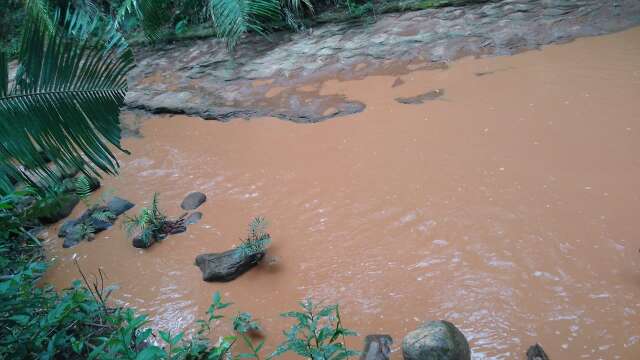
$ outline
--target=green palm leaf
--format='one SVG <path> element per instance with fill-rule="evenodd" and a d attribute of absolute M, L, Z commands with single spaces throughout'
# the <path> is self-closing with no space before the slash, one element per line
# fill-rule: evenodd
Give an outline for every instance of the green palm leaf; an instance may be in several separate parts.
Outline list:
<path fill-rule="evenodd" d="M 57 177 L 38 154 L 40 150 L 60 168 L 76 168 L 99 176 L 98 169 L 110 174 L 116 173 L 119 164 L 109 145 L 120 148 L 119 109 L 123 103 L 127 87 L 126 74 L 133 66 L 133 56 L 125 41 L 117 32 L 109 31 L 83 41 L 69 37 L 65 31 L 49 31 L 47 23 L 42 17 L 28 16 L 19 57 L 19 67 L 13 89 L 0 95 L 0 163 L 27 182 L 40 178 L 56 181 Z M 9 189 L 11 185 L 9 175 L 3 172 L 0 176 L 0 189 Z M 6 89 L 7 78 L 0 77 L 0 87 Z M 31 169 L 28 176 L 22 168 Z"/>
<path fill-rule="evenodd" d="M 167 0 L 125 0 L 121 5 L 117 12 L 114 24 L 116 28 L 120 26 L 128 14 L 133 14 L 141 21 L 142 27 L 146 37 L 150 40 L 157 40 L 160 36 L 164 27 L 171 21 L 171 15 L 169 9 L 169 4 Z"/>
<path fill-rule="evenodd" d="M 215 28 L 219 35 L 226 39 L 229 48 L 233 49 L 242 35 L 250 30 L 264 35 L 266 31 L 264 24 L 269 21 L 278 19 L 280 15 L 280 0 L 209 0 L 209 10 L 214 22 Z"/>

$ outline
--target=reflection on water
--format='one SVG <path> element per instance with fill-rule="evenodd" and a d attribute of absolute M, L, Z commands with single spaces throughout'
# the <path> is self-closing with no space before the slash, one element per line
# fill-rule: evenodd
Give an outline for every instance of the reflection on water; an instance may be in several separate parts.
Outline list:
<path fill-rule="evenodd" d="M 307 296 L 343 304 L 346 325 L 363 334 L 385 332 L 395 337 L 394 358 L 400 358 L 399 346 L 402 336 L 427 319 L 450 319 L 468 336 L 476 358 L 519 359 L 530 344 L 540 342 L 554 359 L 640 358 L 640 261 L 637 219 L 640 209 L 640 103 L 640 28 L 618 34 L 585 40 L 510 57 L 457 61 L 448 70 L 420 71 L 401 76 L 401 86 L 393 76 L 374 76 L 356 81 L 325 80 L 320 93 L 340 94 L 368 104 L 364 113 L 305 126 L 274 119 L 236 120 L 226 124 L 181 116 L 152 118 L 143 124 L 143 138 L 124 141 L 133 156 L 122 156 L 121 176 L 107 179 L 103 188 L 114 188 L 118 194 L 143 206 L 159 190 L 162 207 L 171 215 L 179 215 L 181 198 L 194 189 L 206 193 L 209 199 L 200 209 L 205 217 L 185 234 L 172 236 L 148 250 L 133 249 L 118 226 L 75 248 L 64 249 L 55 237 L 49 243 L 50 255 L 58 260 L 47 279 L 61 286 L 78 276 L 71 260 L 76 255 L 87 272 L 103 267 L 112 282 L 120 284 L 117 300 L 151 313 L 156 324 L 172 329 L 187 326 L 203 314 L 215 289 L 234 302 L 234 309 L 252 312 L 266 327 L 270 350 L 281 338 L 280 331 L 289 325 L 277 314 L 296 307 L 296 301 Z M 226 284 L 206 284 L 192 261 L 200 253 L 229 249 L 244 234 L 248 221 L 257 214 L 269 218 L 274 242 L 270 251 L 275 259 Z M 436 89 L 446 89 L 446 97 L 417 104 L 400 104 L 393 99 L 412 97 Z"/>

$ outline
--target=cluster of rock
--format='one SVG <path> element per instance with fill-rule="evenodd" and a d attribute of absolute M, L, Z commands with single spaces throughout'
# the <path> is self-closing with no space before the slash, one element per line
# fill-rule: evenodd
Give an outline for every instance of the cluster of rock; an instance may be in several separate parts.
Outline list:
<path fill-rule="evenodd" d="M 404 360 L 471 360 L 471 351 L 468 342 L 462 332 L 454 325 L 448 321 L 440 320 L 426 322 L 405 336 L 402 343 L 402 352 Z M 365 339 L 365 345 L 360 360 L 389 360 L 393 341 L 390 335 L 368 335 Z M 527 360 L 550 360 L 539 344 L 535 344 L 526 351 Z"/>
<path fill-rule="evenodd" d="M 187 230 L 187 226 L 198 222 L 202 217 L 202 212 L 193 212 L 191 213 L 185 213 L 176 219 L 166 219 L 160 227 L 151 235 L 150 239 L 146 240 L 139 234 L 133 238 L 132 243 L 134 247 L 143 249 L 148 248 L 157 242 L 164 240 L 168 236 L 185 232 Z M 206 200 L 206 195 L 200 192 L 190 192 L 181 203 L 181 208 L 184 210 L 194 210 L 204 203 Z"/>
<path fill-rule="evenodd" d="M 118 216 L 119 216 L 136 205 L 124 199 L 114 196 L 104 205 L 95 205 L 87 209 L 81 216 L 76 219 L 67 220 L 59 229 L 58 236 L 64 238 L 63 247 L 66 248 L 72 247 L 86 239 L 92 239 L 95 234 L 108 229 L 113 225 Z M 95 215 L 99 213 L 109 213 L 110 217 L 99 217 Z M 90 233 L 85 229 L 91 228 Z"/>

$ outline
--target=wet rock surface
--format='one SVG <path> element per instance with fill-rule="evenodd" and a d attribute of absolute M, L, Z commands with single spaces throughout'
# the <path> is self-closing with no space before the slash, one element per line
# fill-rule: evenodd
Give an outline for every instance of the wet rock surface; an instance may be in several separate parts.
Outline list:
<path fill-rule="evenodd" d="M 258 252 L 248 255 L 243 254 L 241 249 L 236 248 L 220 253 L 210 253 L 198 255 L 195 260 L 195 265 L 199 267 L 203 274 L 203 280 L 210 282 L 227 282 L 235 279 L 259 263 L 265 257 L 265 252 Z"/>
<path fill-rule="evenodd" d="M 432 90 L 422 94 L 412 97 L 406 97 L 396 98 L 395 100 L 400 103 L 405 104 L 421 104 L 426 101 L 430 101 L 435 100 L 443 96 L 445 92 L 444 89 L 435 89 L 437 90 Z"/>
<path fill-rule="evenodd" d="M 390 358 L 391 348 L 393 341 L 390 335 L 367 335 L 365 338 L 365 344 L 363 352 L 361 353 L 360 360 L 387 360 Z"/>
<path fill-rule="evenodd" d="M 206 195 L 200 192 L 193 192 L 188 194 L 182 202 L 181 204 L 181 208 L 185 210 L 193 210 L 197 208 L 207 200 Z"/>
<path fill-rule="evenodd" d="M 194 212 L 185 217 L 184 224 L 186 225 L 190 225 L 195 224 L 201 220 L 203 215 L 201 212 Z"/>
<path fill-rule="evenodd" d="M 530 346 L 526 353 L 527 359 L 528 360 L 549 360 L 549 358 L 542 347 L 538 344 L 537 344 Z"/>
<path fill-rule="evenodd" d="M 553 43 L 567 42 L 578 37 L 598 35 L 622 30 L 640 24 L 640 2 L 633 0 L 606 1 L 594 0 L 506 0 L 481 4 L 381 15 L 374 24 L 328 24 L 299 33 L 276 33 L 269 40 L 256 36 L 248 36 L 239 44 L 234 57 L 230 57 L 223 41 L 216 39 L 199 40 L 137 49 L 138 66 L 131 72 L 127 100 L 128 107 L 159 113 L 192 114 L 208 119 L 226 120 L 236 117 L 272 116 L 297 122 L 315 122 L 362 111 L 365 105 L 342 96 L 320 94 L 318 89 L 300 91 L 295 88 L 325 78 L 356 78 L 387 71 L 392 67 L 398 73 L 398 64 L 423 63 L 425 67 L 470 55 L 507 55 Z"/>
<path fill-rule="evenodd" d="M 430 321 L 424 324 L 404 337 L 402 345 L 402 349 L 404 360 L 470 360 L 470 350 L 468 342 L 462 333 L 451 323 L 447 321 L 441 320 L 439 321 Z"/>
<path fill-rule="evenodd" d="M 112 227 L 117 217 L 136 205 L 124 199 L 118 197 L 114 197 L 109 200 L 105 206 L 94 206 L 84 211 L 82 215 L 76 219 L 70 219 L 64 222 L 57 233 L 59 237 L 64 238 L 63 247 L 67 248 L 75 246 L 82 241 L 86 239 L 91 239 L 96 234 Z"/>

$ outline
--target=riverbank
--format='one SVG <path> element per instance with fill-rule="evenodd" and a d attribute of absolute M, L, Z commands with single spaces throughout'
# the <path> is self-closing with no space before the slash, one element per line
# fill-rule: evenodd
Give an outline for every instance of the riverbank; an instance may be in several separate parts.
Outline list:
<path fill-rule="evenodd" d="M 599 35 L 623 30 L 640 23 L 640 2 L 629 0 L 605 2 L 595 0 L 575 1 L 514 0 L 375 16 L 375 22 L 368 24 L 325 24 L 301 33 L 280 32 L 271 35 L 268 40 L 258 36 L 247 36 L 230 56 L 222 39 L 207 39 L 141 48 L 137 51 L 138 65 L 129 78 L 128 108 L 158 113 L 195 115 L 207 119 L 228 120 L 238 116 L 244 118 L 271 116 L 296 122 L 315 122 L 364 111 L 364 103 L 343 96 L 320 94 L 310 84 L 330 78 L 356 79 L 371 75 L 404 74 L 417 69 L 442 68 L 455 59 L 467 56 L 509 55 L 555 43 L 564 43 L 579 37 Z"/>

